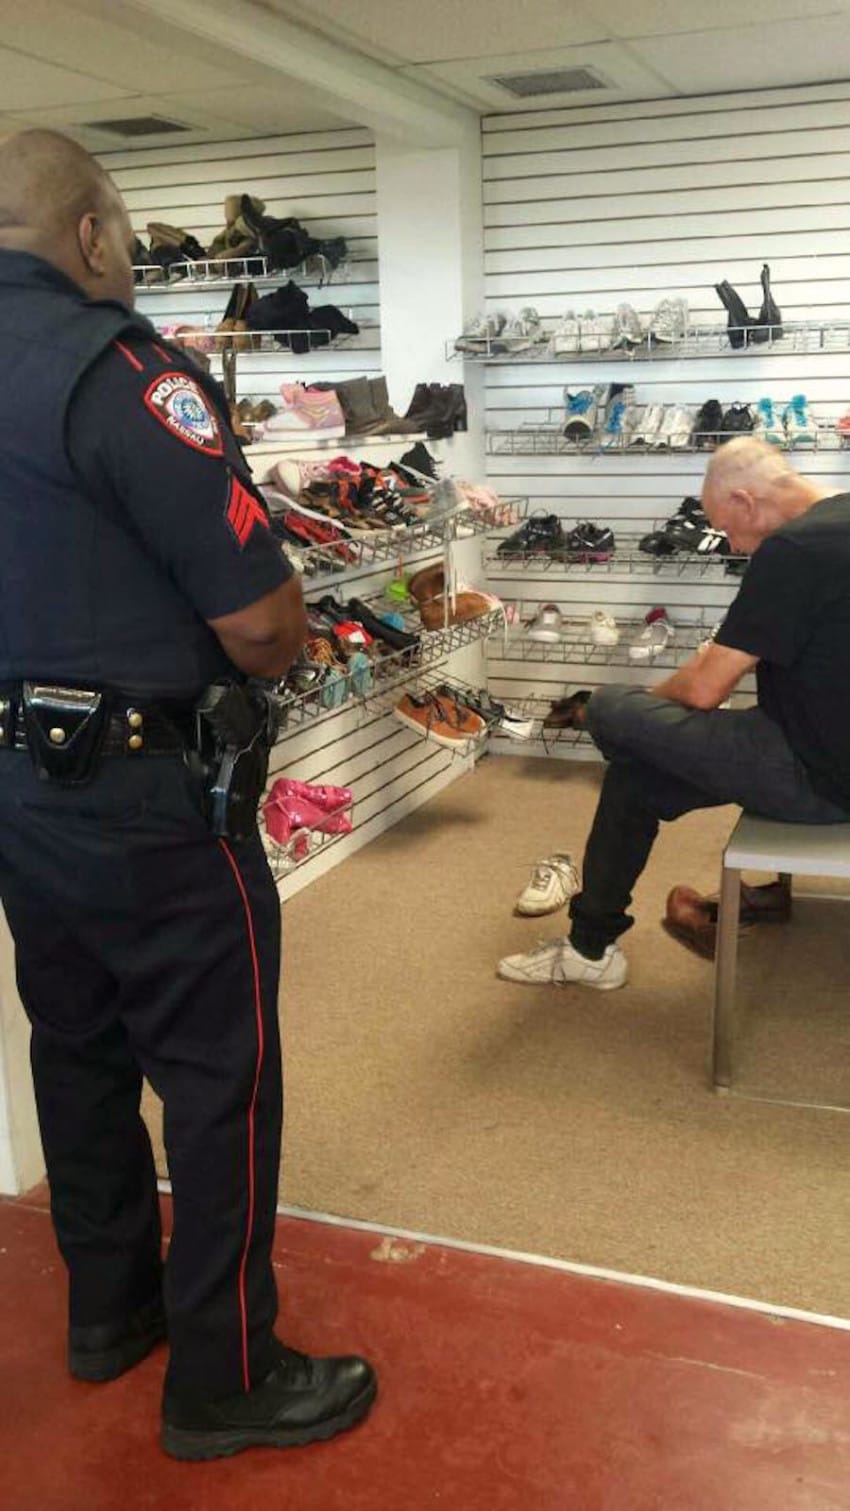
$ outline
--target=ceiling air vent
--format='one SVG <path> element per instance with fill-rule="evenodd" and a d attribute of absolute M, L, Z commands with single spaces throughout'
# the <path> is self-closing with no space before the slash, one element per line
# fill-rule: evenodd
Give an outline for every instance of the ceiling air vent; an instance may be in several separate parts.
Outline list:
<path fill-rule="evenodd" d="M 530 72 L 489 77 L 486 81 L 496 85 L 517 98 L 525 98 L 609 88 L 608 83 L 598 74 L 588 68 L 574 68 Z"/>
<path fill-rule="evenodd" d="M 82 123 L 88 128 L 127 138 L 136 138 L 156 135 L 187 132 L 194 128 L 169 119 L 156 116 L 139 116 L 135 117 L 93 121 Z"/>

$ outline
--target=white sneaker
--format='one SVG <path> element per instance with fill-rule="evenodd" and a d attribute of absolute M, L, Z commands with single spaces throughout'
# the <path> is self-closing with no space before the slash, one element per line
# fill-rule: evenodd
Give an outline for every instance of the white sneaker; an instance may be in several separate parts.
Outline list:
<path fill-rule="evenodd" d="M 580 349 L 580 324 L 573 311 L 568 311 L 553 332 L 550 343 L 550 350 L 553 355 L 569 355 L 578 353 Z"/>
<path fill-rule="evenodd" d="M 694 417 L 691 411 L 683 407 L 669 405 L 664 408 L 662 423 L 651 444 L 658 449 L 685 449 L 689 443 L 694 423 Z"/>
<path fill-rule="evenodd" d="M 648 405 L 644 409 L 632 431 L 629 444 L 651 446 L 653 445 L 662 425 L 664 416 L 664 405 Z"/>
<path fill-rule="evenodd" d="M 515 912 L 524 916 L 540 916 L 558 911 L 579 890 L 580 884 L 577 869 L 571 856 L 567 853 L 556 853 L 535 865 L 528 883 L 519 896 L 515 905 Z"/>
<path fill-rule="evenodd" d="M 686 300 L 680 298 L 660 300 L 651 318 L 649 332 L 653 342 L 665 344 L 673 344 L 684 339 L 687 327 L 688 313 Z"/>
<path fill-rule="evenodd" d="M 674 628 L 663 609 L 653 609 L 647 617 L 646 624 L 635 642 L 629 646 L 629 659 L 634 662 L 645 662 L 650 661 L 663 652 L 674 637 Z"/>
<path fill-rule="evenodd" d="M 528 350 L 546 340 L 538 311 L 532 307 L 523 307 L 516 316 L 510 316 L 506 321 L 494 344 L 496 349 L 516 353 Z"/>
<path fill-rule="evenodd" d="M 506 325 L 505 313 L 497 312 L 493 314 L 478 316 L 468 322 L 461 336 L 455 343 L 455 350 L 472 354 L 490 354 L 492 340 L 497 337 Z"/>
<path fill-rule="evenodd" d="M 504 957 L 497 965 L 497 975 L 503 979 L 531 985 L 557 985 L 579 984 L 601 990 L 611 990 L 624 986 L 628 977 L 627 959 L 616 943 L 608 946 L 600 960 L 589 959 L 578 953 L 567 939 L 559 939 L 538 946 L 528 953 Z"/>
<path fill-rule="evenodd" d="M 807 401 L 804 395 L 799 394 L 792 397 L 782 415 L 788 445 L 795 448 L 804 445 L 815 445 L 817 440 L 816 426 L 811 420 L 808 412 Z"/>
<path fill-rule="evenodd" d="M 619 643 L 620 631 L 613 616 L 601 610 L 596 610 L 589 621 L 592 644 L 599 646 L 614 646 Z"/>
<path fill-rule="evenodd" d="M 623 303 L 618 306 L 612 321 L 611 342 L 612 349 L 629 349 L 640 344 L 644 338 L 644 333 L 640 318 L 632 305 Z"/>
<path fill-rule="evenodd" d="M 563 621 L 561 613 L 557 606 L 553 604 L 544 604 L 527 629 L 527 635 L 529 639 L 543 643 L 557 643 L 562 639 Z"/>
<path fill-rule="evenodd" d="M 597 353 L 607 350 L 609 346 L 611 328 L 610 321 L 597 317 L 593 311 L 589 310 L 579 319 L 580 333 L 580 352 Z"/>

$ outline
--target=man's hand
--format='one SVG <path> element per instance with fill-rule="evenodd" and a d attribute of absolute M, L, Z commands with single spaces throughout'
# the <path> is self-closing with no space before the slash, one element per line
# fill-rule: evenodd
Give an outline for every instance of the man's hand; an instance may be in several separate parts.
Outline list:
<path fill-rule="evenodd" d="M 712 644 L 703 651 L 699 651 L 669 678 L 650 689 L 654 696 L 668 699 L 694 709 L 712 710 L 724 703 L 744 676 L 755 668 L 759 658 L 722 645 Z"/>

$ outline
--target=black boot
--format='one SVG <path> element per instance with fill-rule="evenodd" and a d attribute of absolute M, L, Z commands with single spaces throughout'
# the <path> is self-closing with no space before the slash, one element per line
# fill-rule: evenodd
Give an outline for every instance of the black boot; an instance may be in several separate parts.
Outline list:
<path fill-rule="evenodd" d="M 255 1389 L 210 1402 L 166 1391 L 163 1402 L 162 1446 L 165 1452 L 178 1459 L 197 1461 L 233 1455 L 253 1446 L 290 1447 L 328 1439 L 358 1423 L 370 1410 L 377 1393 L 377 1379 L 369 1363 L 358 1357 L 316 1359 L 281 1346 L 277 1365 Z"/>
<path fill-rule="evenodd" d="M 740 349 L 747 345 L 750 335 L 750 331 L 754 323 L 737 292 L 726 280 L 715 286 L 717 293 L 728 313 L 728 337 L 731 348 Z"/>
<path fill-rule="evenodd" d="M 70 1373 L 77 1379 L 93 1383 L 104 1383 L 115 1379 L 140 1362 L 166 1337 L 166 1319 L 161 1292 L 126 1318 L 115 1322 L 80 1326 L 70 1325 L 68 1337 L 68 1365 Z"/>
<path fill-rule="evenodd" d="M 783 334 L 781 313 L 773 298 L 770 287 L 770 270 L 768 265 L 764 263 L 761 274 L 761 281 L 763 293 L 763 299 L 757 323 L 750 336 L 751 341 L 758 344 L 781 339 Z"/>

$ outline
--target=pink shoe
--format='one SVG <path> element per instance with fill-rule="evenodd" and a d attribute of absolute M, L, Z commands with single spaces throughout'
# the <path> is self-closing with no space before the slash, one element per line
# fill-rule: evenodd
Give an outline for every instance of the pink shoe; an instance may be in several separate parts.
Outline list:
<path fill-rule="evenodd" d="M 333 813 L 351 806 L 352 800 L 352 789 L 327 785 L 319 786 L 279 777 L 271 789 L 268 801 L 282 801 L 291 797 L 311 804 L 325 813 Z"/>
<path fill-rule="evenodd" d="M 319 831 L 331 834 L 350 833 L 352 828 L 350 816 L 344 812 L 326 812 L 304 799 L 292 795 L 276 799 L 272 793 L 262 808 L 267 833 L 278 844 L 286 847 L 295 836 L 294 853 L 297 859 L 307 850 L 309 842 L 304 843 L 299 836 L 299 831 Z"/>
<path fill-rule="evenodd" d="M 345 436 L 345 422 L 341 407 L 335 391 L 309 390 L 298 384 L 282 384 L 280 391 L 283 408 L 264 425 L 263 434 L 265 439 L 273 439 L 279 435 L 287 435 L 303 438 L 313 436 L 320 439 L 337 439 Z"/>

